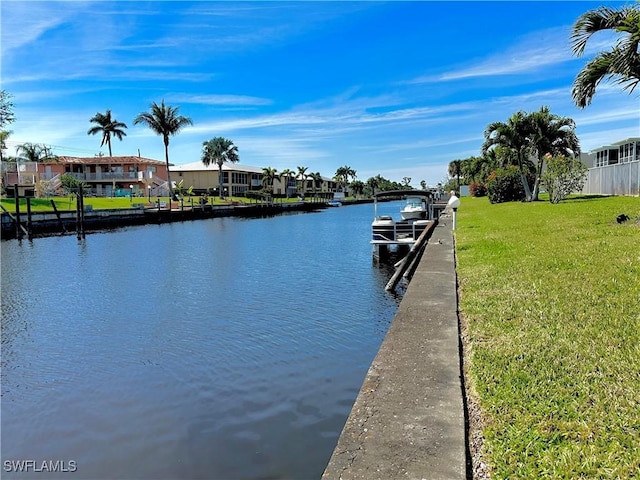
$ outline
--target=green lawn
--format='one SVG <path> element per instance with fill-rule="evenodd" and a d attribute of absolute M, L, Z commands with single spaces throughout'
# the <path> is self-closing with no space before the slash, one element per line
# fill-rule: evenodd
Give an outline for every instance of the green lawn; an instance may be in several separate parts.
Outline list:
<path fill-rule="evenodd" d="M 640 199 L 628 197 L 574 198 L 553 206 L 549 202 L 490 204 L 486 198 L 464 198 L 458 213 L 456 236 L 457 269 L 460 283 L 460 311 L 464 330 L 468 392 L 479 404 L 482 414 L 484 439 L 483 458 L 488 464 L 493 478 L 637 478 L 640 474 L 640 225 L 635 220 L 640 214 Z M 633 221 L 618 225 L 615 217 L 625 212 Z"/>
<path fill-rule="evenodd" d="M 84 197 L 85 207 L 90 205 L 95 209 L 108 209 L 131 208 L 133 204 L 148 204 L 149 200 L 145 197 L 133 197 L 132 199 L 123 197 L 116 198 L 106 197 Z M 31 198 L 31 206 L 33 212 L 52 211 L 51 200 L 53 199 L 58 210 L 75 210 L 76 206 L 76 201 L 75 197 L 55 197 L 51 198 Z M 218 197 L 209 197 L 209 204 L 218 205 L 227 205 L 231 202 L 255 203 L 257 201 L 243 197 L 228 197 L 222 200 Z M 4 198 L 0 200 L 3 207 L 10 212 L 15 212 L 15 200 L 11 198 Z M 194 197 L 184 197 L 184 205 L 189 207 L 193 198 L 193 205 L 198 205 L 199 197 L 195 196 Z M 280 199 L 274 200 L 278 203 L 285 202 L 294 202 L 298 201 L 296 197 L 288 199 Z M 20 199 L 21 212 L 26 212 L 26 199 Z M 168 197 L 162 197 L 160 200 L 168 203 Z M 173 201 L 173 205 L 178 206 L 179 202 Z M 157 197 L 152 197 L 153 202 L 157 201 Z"/>

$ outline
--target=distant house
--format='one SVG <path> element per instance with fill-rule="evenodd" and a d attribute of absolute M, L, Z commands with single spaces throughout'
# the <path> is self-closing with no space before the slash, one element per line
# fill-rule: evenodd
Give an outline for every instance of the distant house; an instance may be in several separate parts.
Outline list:
<path fill-rule="evenodd" d="M 262 190 L 265 186 L 263 182 L 263 168 L 235 163 L 224 162 L 222 166 L 222 186 L 224 195 L 237 196 L 246 196 L 247 192 Z M 182 181 L 185 188 L 193 187 L 194 192 L 199 193 L 209 192 L 216 195 L 219 187 L 219 167 L 216 163 L 205 166 L 201 161 L 180 165 L 171 166 L 172 181 L 176 183 Z M 299 182 L 293 172 L 291 177 L 275 178 L 273 184 L 273 194 L 278 197 L 291 196 L 298 193 Z M 313 192 L 315 187 L 315 192 L 334 192 L 337 186 L 336 182 L 323 176 L 320 184 L 314 186 L 314 181 L 310 178 L 306 178 L 304 190 L 309 193 Z"/>
<path fill-rule="evenodd" d="M 88 185 L 86 194 L 98 196 L 155 196 L 168 194 L 167 183 L 166 162 L 135 156 L 101 157 L 80 157 L 60 156 L 54 161 L 44 163 L 26 162 L 3 162 L 2 173 L 3 185 L 8 195 L 13 195 L 17 184 L 20 196 L 52 194 L 61 187 L 60 176 L 67 174 L 72 176 Z"/>
<path fill-rule="evenodd" d="M 587 180 L 582 193 L 587 194 L 616 195 L 631 195 L 636 196 L 640 195 L 640 138 L 634 137 L 596 148 L 586 154 L 581 154 L 581 160 L 589 167 Z"/>

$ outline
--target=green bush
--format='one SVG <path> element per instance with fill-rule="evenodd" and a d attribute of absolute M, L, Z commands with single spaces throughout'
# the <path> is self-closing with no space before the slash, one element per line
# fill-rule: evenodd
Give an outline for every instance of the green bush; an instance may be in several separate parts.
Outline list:
<path fill-rule="evenodd" d="M 549 199 L 551 203 L 558 203 L 563 200 L 571 193 L 581 191 L 585 183 L 588 169 L 586 165 L 579 159 L 562 156 L 549 158 L 546 171 L 542 174 L 542 180 L 549 194 Z"/>
<path fill-rule="evenodd" d="M 521 201 L 525 199 L 525 194 L 520 175 L 519 169 L 514 166 L 509 166 L 504 168 L 500 168 L 491 173 L 487 178 L 486 186 L 490 203 L 499 203 L 511 201 Z"/>
<path fill-rule="evenodd" d="M 483 197 L 487 195 L 487 188 L 485 184 L 478 182 L 473 182 L 469 184 L 469 192 L 472 197 Z"/>

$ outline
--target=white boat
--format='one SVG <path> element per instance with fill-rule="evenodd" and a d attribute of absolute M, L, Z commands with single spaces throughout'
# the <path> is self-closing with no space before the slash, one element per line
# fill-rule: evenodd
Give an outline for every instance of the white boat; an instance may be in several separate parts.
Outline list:
<path fill-rule="evenodd" d="M 407 197 L 406 202 L 400 213 L 401 213 L 401 217 L 405 220 L 426 219 L 428 212 L 427 201 L 429 197 L 413 195 Z"/>
<path fill-rule="evenodd" d="M 432 193 L 428 191 L 406 190 L 394 190 L 396 191 L 379 192 L 374 195 L 374 220 L 372 224 L 372 238 L 370 242 L 375 247 L 401 245 L 413 245 L 421 234 L 433 220 L 430 215 L 431 209 L 428 208 L 432 197 Z M 385 215 L 378 215 L 378 201 L 384 199 L 399 199 L 404 197 L 417 199 L 420 204 L 424 206 L 424 211 L 416 215 L 417 218 L 403 218 L 400 220 L 394 220 L 393 216 Z"/>
<path fill-rule="evenodd" d="M 342 205 L 342 203 L 340 201 L 336 200 L 331 200 L 327 202 L 327 205 L 330 207 L 341 207 Z"/>

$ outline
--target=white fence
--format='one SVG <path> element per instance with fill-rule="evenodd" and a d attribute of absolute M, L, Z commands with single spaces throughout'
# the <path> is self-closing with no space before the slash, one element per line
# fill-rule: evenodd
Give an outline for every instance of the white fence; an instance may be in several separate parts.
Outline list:
<path fill-rule="evenodd" d="M 626 163 L 590 168 L 588 172 L 587 180 L 582 192 L 584 194 L 619 195 L 623 195 L 640 196 L 640 161 L 635 161 Z"/>

